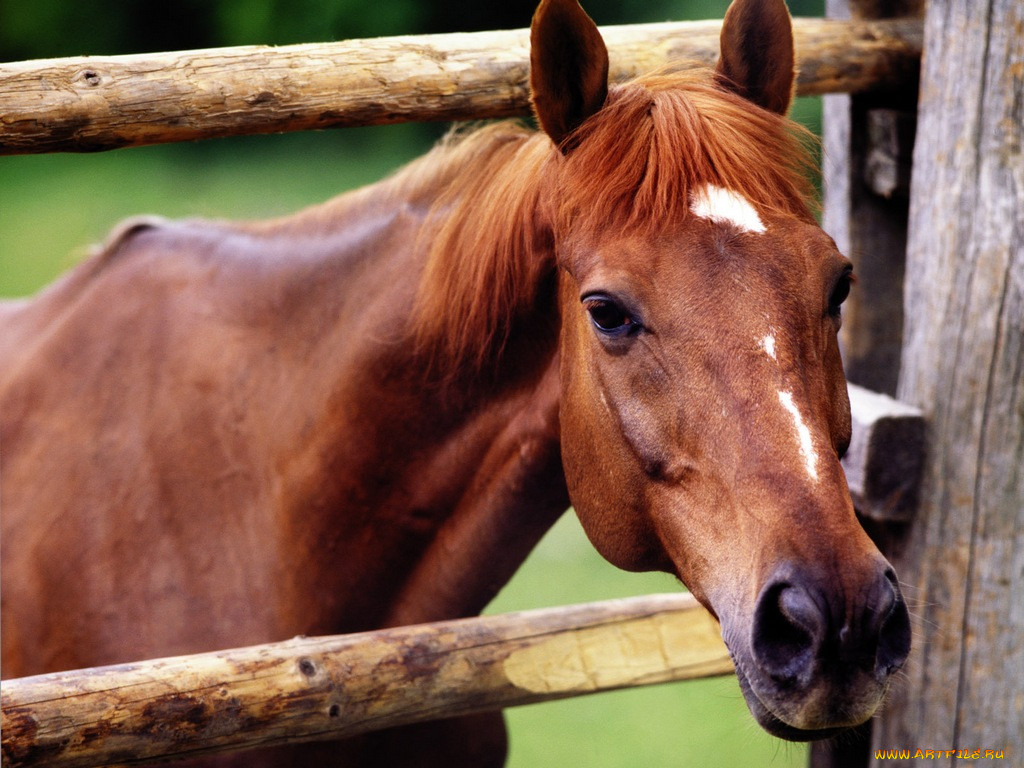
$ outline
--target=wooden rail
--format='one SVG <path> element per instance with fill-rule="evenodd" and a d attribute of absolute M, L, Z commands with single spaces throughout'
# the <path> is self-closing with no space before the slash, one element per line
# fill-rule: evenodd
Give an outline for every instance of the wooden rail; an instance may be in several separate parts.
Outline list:
<path fill-rule="evenodd" d="M 335 739 L 393 726 L 618 688 L 732 673 L 732 664 L 714 619 L 688 594 L 673 594 L 477 618 L 328 638 L 305 638 L 249 648 L 2 681 L 2 747 L 4 768 L 35 766 L 61 768 L 147 762 L 291 742 Z"/>
<path fill-rule="evenodd" d="M 120 147 L 238 135 L 414 121 L 447 121 L 528 115 L 528 31 L 514 31 L 398 37 L 282 47 L 243 47 L 129 56 L 71 58 L 0 64 L 0 154 L 106 150 Z M 798 91 L 803 94 L 872 91 L 903 83 L 918 72 L 923 36 L 920 20 L 838 21 L 805 18 L 794 21 L 799 67 Z M 612 81 L 620 81 L 663 66 L 711 65 L 717 57 L 720 21 L 610 26 L 602 30 L 610 49 Z"/>
<path fill-rule="evenodd" d="M 925 423 L 922 411 L 885 395 L 852 384 L 848 386 L 851 407 L 852 436 L 849 448 L 842 462 L 856 510 L 863 516 L 880 521 L 905 522 L 911 519 L 916 508 L 925 455 Z"/>

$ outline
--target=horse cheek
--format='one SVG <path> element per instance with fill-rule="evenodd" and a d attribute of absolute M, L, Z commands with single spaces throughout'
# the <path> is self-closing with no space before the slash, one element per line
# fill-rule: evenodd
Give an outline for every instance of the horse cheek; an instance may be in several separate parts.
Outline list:
<path fill-rule="evenodd" d="M 603 557 L 615 566 L 628 571 L 663 570 L 664 556 L 644 505 L 645 485 L 635 472 L 630 471 L 633 464 L 627 452 L 617 446 L 616 441 L 594 424 L 594 414 L 576 412 L 563 418 L 563 463 L 571 501 L 583 528 L 592 544 Z"/>
<path fill-rule="evenodd" d="M 664 570 L 665 557 L 645 507 L 647 486 L 623 438 L 606 395 L 596 389 L 598 377 L 592 366 L 597 364 L 587 356 L 584 338 L 590 330 L 581 324 L 567 323 L 563 330 L 560 420 L 563 466 L 571 502 L 590 541 L 603 557 L 617 567 L 631 571 Z"/>

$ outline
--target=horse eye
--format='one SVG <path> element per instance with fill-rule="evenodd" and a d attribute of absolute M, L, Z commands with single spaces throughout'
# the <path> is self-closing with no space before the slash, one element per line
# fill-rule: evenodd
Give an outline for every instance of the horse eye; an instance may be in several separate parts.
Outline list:
<path fill-rule="evenodd" d="M 601 296 L 597 296 L 584 299 L 583 304 L 597 330 L 606 335 L 613 336 L 627 335 L 639 330 L 640 326 L 630 314 L 620 304 L 609 298 Z"/>
<path fill-rule="evenodd" d="M 831 316 L 835 317 L 839 317 L 841 313 L 841 306 L 849 296 L 852 285 L 855 281 L 852 269 L 848 267 L 842 274 L 833 289 L 829 299 L 828 311 Z"/>

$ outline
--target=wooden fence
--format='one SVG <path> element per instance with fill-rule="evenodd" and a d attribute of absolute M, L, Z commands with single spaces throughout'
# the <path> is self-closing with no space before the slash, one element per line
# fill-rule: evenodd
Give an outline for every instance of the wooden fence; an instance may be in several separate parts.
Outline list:
<path fill-rule="evenodd" d="M 262 646 L 4 681 L 2 693 L 3 765 L 11 767 L 77 768 L 198 756 L 206 753 L 306 741 L 336 739 L 394 726 L 625 687 L 727 674 L 733 667 L 715 621 L 690 595 L 675 594 L 477 618 L 334 637 L 294 640 Z"/>
<path fill-rule="evenodd" d="M 920 79 L 883 92 L 825 98 L 825 226 L 855 262 L 860 285 L 844 319 L 844 356 L 850 381 L 895 395 L 923 410 L 929 434 L 919 503 L 912 519 L 870 529 L 900 576 L 915 622 L 912 656 L 882 715 L 865 732 L 858 755 L 852 742 L 816 748 L 814 766 L 909 765 L 900 753 L 946 767 L 988 749 L 1003 756 L 993 764 L 1024 765 L 1024 151 L 1024 3 L 1012 0 L 826 0 L 830 16 L 866 20 L 898 15 L 923 16 L 925 41 Z M 877 170 L 888 166 L 893 184 L 882 183 Z"/>
<path fill-rule="evenodd" d="M 402 37 L 283 47 L 244 47 L 146 55 L 45 60 L 0 65 L 0 154 L 94 150 L 233 135 L 413 121 L 478 119 L 528 114 L 528 30 Z M 800 65 L 799 92 L 806 94 L 871 91 L 889 82 L 905 80 L 917 71 L 922 42 L 918 20 L 848 21 L 797 19 L 794 27 Z M 663 66 L 712 65 L 717 58 L 720 21 L 618 26 L 601 29 L 610 53 L 610 77 L 617 82 Z"/>

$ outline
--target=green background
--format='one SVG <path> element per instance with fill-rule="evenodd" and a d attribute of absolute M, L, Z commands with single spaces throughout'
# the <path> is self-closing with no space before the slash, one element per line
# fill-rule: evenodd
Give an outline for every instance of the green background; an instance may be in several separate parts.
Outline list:
<path fill-rule="evenodd" d="M 211 141 L 194 144 L 138 148 L 102 154 L 0 157 L 0 297 L 29 295 L 82 257 L 121 218 L 140 213 L 183 216 L 259 218 L 287 213 L 379 178 L 427 149 L 445 127 L 411 125 Z M 53 0 L 0 0 L 0 61 L 73 55 L 126 53 L 241 44 L 310 42 L 366 36 L 520 27 L 527 26 L 535 3 L 510 0 L 498 3 L 340 0 L 193 0 L 164 7 L 140 0 L 87 4 Z M 673 768 L 687 766 L 806 766 L 807 747 L 778 741 L 761 731 L 750 716 L 733 677 L 616 692 L 509 710 L 512 768 L 545 768 L 549 766 Z M 626 574 L 605 563 L 590 546 L 571 512 L 553 529 L 488 611 L 493 613 L 680 589 L 673 579 L 662 574 Z M 586 8 L 599 24 L 722 17 L 728 0 L 584 0 Z M 817 131 L 821 108 L 816 100 L 799 100 L 794 115 Z M 796 15 L 822 15 L 822 0 L 789 0 Z"/>

